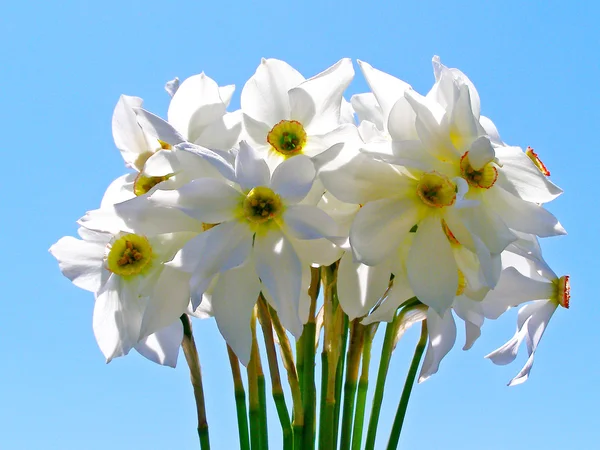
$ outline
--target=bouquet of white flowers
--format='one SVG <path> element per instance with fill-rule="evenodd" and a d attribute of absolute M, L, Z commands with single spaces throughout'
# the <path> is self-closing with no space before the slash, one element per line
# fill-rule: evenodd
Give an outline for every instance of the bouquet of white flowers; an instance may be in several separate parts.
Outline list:
<path fill-rule="evenodd" d="M 257 339 L 256 320 L 261 324 L 275 403 L 283 432 L 283 449 L 373 449 L 391 355 L 406 328 L 421 323 L 421 332 L 388 442 L 388 449 L 396 449 L 414 379 L 422 382 L 437 372 L 441 361 L 456 342 L 456 315 L 465 325 L 467 350 L 480 335 L 485 318 L 495 319 L 510 308 L 519 306 L 517 332 L 506 344 L 486 356 L 496 364 L 512 363 L 524 339 L 530 359 L 508 385 L 520 384 L 528 379 L 537 345 L 557 306 L 569 307 L 569 276 L 556 276 L 543 259 L 537 238 L 566 234 L 561 224 L 542 206 L 563 192 L 548 179 L 550 174 L 533 149 L 505 145 L 492 121 L 480 113 L 480 98 L 472 82 L 459 70 L 446 67 L 433 57 L 435 84 L 424 97 L 403 81 L 360 61 L 359 65 L 372 91 L 345 100 L 343 95 L 354 75 L 352 62 L 345 58 L 309 80 L 282 60 L 264 59 L 241 91 L 241 110 L 227 112 L 235 86 L 221 87 L 204 73 L 165 85 L 171 99 L 166 120 L 144 109 L 141 97 L 120 96 L 112 121 L 114 141 L 130 171 L 110 183 L 99 207 L 80 218 L 79 239 L 65 236 L 50 248 L 63 274 L 79 287 L 95 293 L 93 331 L 107 362 L 134 349 L 157 364 L 175 366 L 181 346 L 190 369 L 198 413 L 198 430 L 202 450 L 210 448 L 199 359 L 194 343 L 190 317 L 214 318 L 227 345 L 235 389 L 240 449 L 267 449 L 265 381 Z M 365 423 L 371 346 L 380 322 L 387 322 L 369 421 Z M 278 362 L 283 362 L 293 408 L 288 410 Z M 322 349 L 320 395 L 315 384 L 316 349 Z M 248 403 L 238 363 L 247 368 Z"/>

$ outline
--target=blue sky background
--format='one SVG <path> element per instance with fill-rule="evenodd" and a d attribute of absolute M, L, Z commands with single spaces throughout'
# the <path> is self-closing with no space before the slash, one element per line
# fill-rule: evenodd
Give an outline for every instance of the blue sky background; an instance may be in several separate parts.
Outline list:
<path fill-rule="evenodd" d="M 400 448 L 451 449 L 534 449 L 595 448 L 600 443 L 598 329 L 598 127 L 600 122 L 598 5 L 587 1 L 453 1 L 336 2 L 326 1 L 287 2 L 113 1 L 5 2 L 0 19 L 0 122 L 3 162 L 0 204 L 0 357 L 0 449 L 197 449 L 194 405 L 183 354 L 176 370 L 153 365 L 135 353 L 106 365 L 91 333 L 93 298 L 63 278 L 47 248 L 62 236 L 76 233 L 75 222 L 86 210 L 96 208 L 107 184 L 125 171 L 111 134 L 111 114 L 120 93 L 144 97 L 147 108 L 165 117 L 169 98 L 162 88 L 167 80 L 204 71 L 222 85 L 234 83 L 238 88 L 233 107 L 239 106 L 239 92 L 263 56 L 285 59 L 308 78 L 344 57 L 362 59 L 405 80 L 424 94 L 433 83 L 430 58 L 437 53 L 448 66 L 461 68 L 471 78 L 480 92 L 483 113 L 493 119 L 506 143 L 535 147 L 566 194 L 548 206 L 560 219 L 570 235 L 543 241 L 545 256 L 558 274 L 572 274 L 571 310 L 558 310 L 540 346 L 529 382 L 511 389 L 504 385 L 522 367 L 523 354 L 513 366 L 497 367 L 482 358 L 514 333 L 514 313 L 487 324 L 473 349 L 463 353 L 458 345 L 443 362 L 439 374 L 414 389 Z M 205 379 L 209 422 L 214 450 L 237 448 L 237 433 L 232 387 L 224 345 L 212 321 L 194 322 Z M 383 449 L 416 339 L 415 331 L 408 334 L 393 358 L 377 447 Z M 278 422 L 272 413 L 272 449 L 280 448 Z M 358 72 L 348 94 L 366 90 L 366 84 Z"/>

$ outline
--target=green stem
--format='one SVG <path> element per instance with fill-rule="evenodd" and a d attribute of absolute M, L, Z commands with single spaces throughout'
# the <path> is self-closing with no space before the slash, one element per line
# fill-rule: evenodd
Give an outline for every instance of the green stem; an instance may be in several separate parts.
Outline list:
<path fill-rule="evenodd" d="M 340 450 L 349 450 L 350 448 L 352 433 L 352 425 L 357 387 L 358 375 L 364 338 L 364 326 L 357 320 L 353 320 L 350 341 L 347 358 L 346 379 L 344 387 L 344 395 L 342 419 L 342 426 L 340 440 Z"/>
<path fill-rule="evenodd" d="M 258 302 L 258 316 L 263 332 L 269 368 L 272 387 L 272 394 L 282 429 L 283 441 L 283 450 L 293 450 L 293 440 L 292 429 L 288 410 L 286 404 L 281 381 L 273 333 L 272 323 L 269 311 L 265 299 L 261 296 Z"/>
<path fill-rule="evenodd" d="M 293 419 L 292 423 L 294 440 L 294 450 L 302 450 L 303 446 L 304 422 L 304 415 L 301 388 L 299 382 L 291 346 L 284 327 L 282 325 L 275 310 L 270 308 L 270 313 L 272 320 L 273 327 L 277 335 L 280 346 L 282 361 L 287 373 L 293 404 Z"/>
<path fill-rule="evenodd" d="M 422 356 L 424 352 L 428 337 L 427 326 L 427 322 L 423 321 L 421 330 L 421 334 L 418 342 L 415 351 L 404 386 L 388 442 L 387 450 L 395 450 L 397 447 L 411 393 Z"/>
<path fill-rule="evenodd" d="M 228 354 L 231 367 L 234 384 L 234 391 L 236 406 L 239 439 L 240 445 L 240 450 L 250 450 L 248 426 L 248 418 L 245 395 L 245 391 L 241 376 L 238 358 L 230 347 L 227 345 Z"/>
<path fill-rule="evenodd" d="M 372 402 L 372 405 L 365 446 L 365 450 L 374 450 L 376 436 L 383 398 L 386 380 L 392 353 L 394 349 L 394 344 L 397 330 L 409 308 L 419 303 L 415 296 L 402 303 L 399 307 L 400 311 L 396 316 L 393 321 L 387 324 L 382 349 L 375 390 Z"/>
<path fill-rule="evenodd" d="M 206 418 L 204 395 L 202 382 L 201 369 L 198 354 L 193 335 L 191 320 L 187 314 L 183 314 L 180 318 L 183 326 L 183 333 L 182 346 L 184 353 L 190 372 L 190 377 L 193 388 L 197 411 L 198 423 L 197 430 L 200 443 L 201 450 L 209 450 L 210 448 L 208 424 Z"/>
<path fill-rule="evenodd" d="M 362 362 L 361 373 L 358 385 L 358 391 L 356 403 L 356 410 L 355 414 L 352 438 L 352 450 L 360 450 L 362 441 L 365 412 L 366 399 L 368 390 L 368 386 L 369 370 L 372 344 L 378 324 L 377 323 L 368 326 L 365 334 L 362 358 Z"/>
<path fill-rule="evenodd" d="M 329 448 L 328 436 L 334 431 L 331 428 L 331 423 L 327 424 L 324 423 L 324 418 L 327 401 L 326 400 L 328 377 L 328 357 L 327 352 L 324 348 L 321 354 L 321 382 L 320 405 L 320 414 L 319 437 L 319 449 L 324 449 Z"/>
<path fill-rule="evenodd" d="M 309 294 L 311 301 L 309 312 L 308 320 L 304 327 L 303 333 L 301 338 L 303 346 L 304 372 L 302 388 L 303 392 L 304 420 L 304 445 L 303 450 L 310 450 L 314 449 L 315 441 L 315 426 L 316 390 L 314 378 L 315 362 L 316 325 L 315 321 L 316 303 L 320 288 L 320 268 L 311 268 L 311 281 L 309 290 Z"/>
<path fill-rule="evenodd" d="M 249 400 L 249 416 L 250 428 L 251 450 L 263 450 L 263 443 L 261 413 L 261 408 L 258 365 L 259 357 L 258 347 L 256 339 L 256 316 L 254 312 L 251 320 L 252 340 L 251 355 L 247 370 L 248 374 Z"/>
<path fill-rule="evenodd" d="M 259 393 L 260 410 L 261 444 L 261 449 L 268 450 L 268 428 L 267 417 L 266 394 L 266 386 L 264 374 L 261 366 L 258 366 L 258 377 L 257 377 Z"/>
<path fill-rule="evenodd" d="M 332 447 L 334 450 L 337 446 L 337 442 L 339 429 L 339 422 L 341 410 L 342 386 L 344 370 L 345 372 L 346 355 L 349 327 L 349 320 L 347 315 L 343 312 L 343 320 L 341 342 L 341 346 L 338 363 L 336 371 L 335 386 L 335 392 L 334 415 L 333 420 L 334 428 L 333 437 L 334 441 Z"/>

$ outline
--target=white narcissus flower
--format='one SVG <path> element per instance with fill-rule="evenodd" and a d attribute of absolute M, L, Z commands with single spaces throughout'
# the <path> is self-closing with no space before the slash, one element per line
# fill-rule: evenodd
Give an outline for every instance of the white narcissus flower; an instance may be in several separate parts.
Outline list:
<path fill-rule="evenodd" d="M 553 314 L 559 306 L 569 309 L 570 299 L 570 285 L 569 276 L 559 277 L 544 264 L 538 264 L 531 260 L 525 260 L 523 264 L 516 264 L 521 271 L 525 267 L 524 274 L 515 267 L 508 267 L 503 271 L 499 282 L 495 289 L 489 293 L 484 301 L 496 303 L 495 314 L 508 308 L 532 301 L 519 309 L 517 321 L 517 330 L 514 336 L 502 346 L 485 357 L 498 365 L 507 365 L 515 360 L 521 343 L 525 340 L 529 357 L 521 371 L 507 384 L 511 386 L 521 384 L 527 380 L 533 364 L 536 349 Z M 511 258 L 512 262 L 519 258 Z"/>
<path fill-rule="evenodd" d="M 265 161 L 246 142 L 241 142 L 235 161 L 233 184 L 220 179 L 199 178 L 174 191 L 157 190 L 149 199 L 153 202 L 177 208 L 200 221 L 214 226 L 189 241 L 168 265 L 191 274 L 192 298 L 198 298 L 217 274 L 219 274 L 212 297 L 213 312 L 221 333 L 244 364 L 249 362 L 251 342 L 250 317 L 260 291 L 264 290 L 265 295 L 279 314 L 283 325 L 298 338 L 302 332 L 301 305 L 303 271 L 308 273 L 309 265 L 303 266 L 292 242 L 295 239 L 313 239 L 337 237 L 337 225 L 325 212 L 314 206 L 299 204 L 311 189 L 315 175 L 314 166 L 308 157 L 300 155 L 282 162 L 271 174 Z"/>
<path fill-rule="evenodd" d="M 61 272 L 77 286 L 94 293 L 96 297 L 93 322 L 94 333 L 99 346 L 108 361 L 128 353 L 142 339 L 171 325 L 182 314 L 187 311 L 189 300 L 189 276 L 165 265 L 192 235 L 188 233 L 166 234 L 148 237 L 142 235 L 124 232 L 116 234 L 106 233 L 79 228 L 80 239 L 65 236 L 50 248 L 50 252 L 58 261 Z M 166 330 L 161 335 L 154 337 L 173 343 L 173 330 Z M 152 343 L 147 340 L 141 344 L 148 348 Z"/>
<path fill-rule="evenodd" d="M 251 146 L 261 153 L 272 170 L 289 157 L 300 154 L 315 157 L 337 142 L 342 142 L 346 133 L 351 132 L 353 125 L 347 123 L 349 117 L 343 96 L 344 91 L 354 76 L 351 59 L 343 59 L 323 72 L 307 80 L 297 71 L 286 63 L 276 59 L 263 59 L 255 74 L 249 79 L 242 90 L 241 101 L 245 136 Z"/>

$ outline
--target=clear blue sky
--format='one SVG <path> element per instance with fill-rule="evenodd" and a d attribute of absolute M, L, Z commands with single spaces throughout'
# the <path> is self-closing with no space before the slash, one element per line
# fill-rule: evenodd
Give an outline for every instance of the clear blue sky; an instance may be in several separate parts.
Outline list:
<path fill-rule="evenodd" d="M 4 3 L 0 24 L 0 124 L 4 167 L 1 184 L 0 369 L 0 449 L 197 449 L 194 406 L 185 363 L 174 370 L 154 365 L 135 353 L 106 365 L 91 332 L 93 298 L 62 277 L 47 248 L 63 235 L 76 233 L 75 220 L 98 204 L 106 185 L 125 170 L 111 137 L 111 114 L 120 93 L 143 97 L 149 110 L 164 116 L 169 101 L 162 84 L 176 76 L 183 78 L 204 71 L 222 85 L 233 83 L 239 87 L 233 105 L 237 108 L 240 89 L 263 57 L 283 58 L 309 77 L 344 57 L 361 59 L 402 78 L 424 93 L 433 83 L 430 58 L 437 53 L 448 66 L 461 68 L 475 83 L 482 99 L 482 112 L 493 119 L 506 143 L 536 148 L 565 194 L 549 206 L 569 232 L 569 236 L 543 241 L 546 259 L 559 275 L 570 272 L 573 287 L 570 311 L 558 310 L 540 346 L 529 382 L 511 389 L 504 385 L 521 368 L 523 354 L 513 366 L 497 367 L 482 358 L 514 333 L 514 314 L 486 324 L 482 337 L 468 353 L 456 347 L 444 361 L 439 374 L 415 388 L 400 448 L 453 449 L 533 449 L 596 448 L 600 439 L 598 408 L 600 397 L 598 262 L 598 129 L 600 121 L 599 6 L 590 1 L 479 1 L 307 2 L 81 1 Z M 213 322 L 194 323 L 207 389 L 208 417 L 215 450 L 235 448 L 237 437 L 232 389 L 225 348 Z M 410 332 L 393 359 L 380 435 L 386 437 L 417 336 Z M 358 73 L 349 94 L 366 90 L 365 82 Z M 278 432 L 273 432 L 272 449 L 279 447 Z M 279 426 L 272 415 L 271 429 Z"/>

